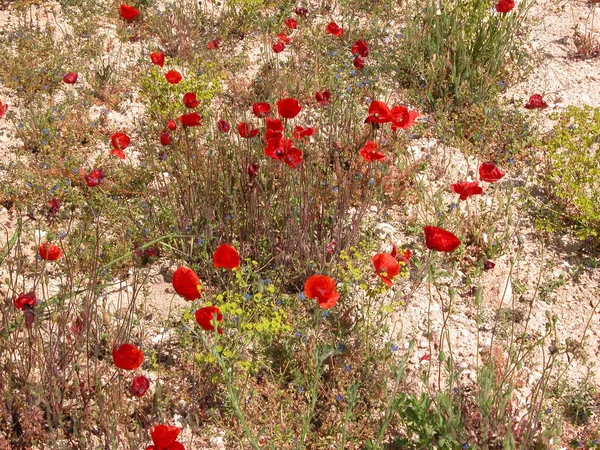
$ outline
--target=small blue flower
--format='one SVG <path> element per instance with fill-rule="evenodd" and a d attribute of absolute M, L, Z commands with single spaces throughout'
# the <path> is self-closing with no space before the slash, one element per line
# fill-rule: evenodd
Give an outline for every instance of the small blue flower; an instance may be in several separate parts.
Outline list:
<path fill-rule="evenodd" d="M 368 184 L 371 186 L 373 186 L 375 183 L 375 179 L 371 178 L 368 180 Z"/>
<path fill-rule="evenodd" d="M 396 344 L 392 344 L 391 347 L 391 351 L 394 352 L 398 351 L 399 349 L 399 348 Z"/>
<path fill-rule="evenodd" d="M 337 401 L 341 401 L 343 400 L 343 396 L 339 394 L 337 395 L 335 396 L 337 397 L 335 397 Z"/>
<path fill-rule="evenodd" d="M 341 343 L 339 343 L 337 348 L 339 352 L 343 352 L 347 350 L 347 348 L 345 344 Z"/>
<path fill-rule="evenodd" d="M 300 293 L 299 292 L 298 297 L 301 300 L 305 300 L 306 298 L 306 297 L 304 293 Z"/>
<path fill-rule="evenodd" d="M 251 295 L 248 293 L 247 292 L 244 296 L 246 300 L 250 300 L 251 299 Z"/>
<path fill-rule="evenodd" d="M 463 443 L 461 447 L 463 450 L 467 450 L 470 449 L 470 445 L 467 443 Z"/>
<path fill-rule="evenodd" d="M 343 370 L 347 372 L 351 371 L 351 366 L 347 364 L 345 365 L 344 365 L 343 369 L 345 369 Z"/>
<path fill-rule="evenodd" d="M 303 336 L 302 332 L 300 331 L 296 331 L 294 335 L 294 336 L 299 338 Z"/>
<path fill-rule="evenodd" d="M 303 393 L 304 391 L 304 387 L 300 386 L 298 389 L 299 394 L 300 393 Z"/>
<path fill-rule="evenodd" d="M 283 303 L 281 299 L 278 299 L 276 302 L 276 303 L 278 306 L 282 306 Z"/>
<path fill-rule="evenodd" d="M 327 311 L 323 311 L 322 316 L 324 317 L 328 317 L 329 315 L 329 311 L 325 310 Z"/>

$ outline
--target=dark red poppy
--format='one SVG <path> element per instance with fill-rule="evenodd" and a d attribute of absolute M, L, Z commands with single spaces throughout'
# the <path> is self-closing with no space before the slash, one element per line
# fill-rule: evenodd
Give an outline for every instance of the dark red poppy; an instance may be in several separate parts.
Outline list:
<path fill-rule="evenodd" d="M 315 135 L 316 131 L 315 127 L 310 127 L 304 128 L 301 126 L 296 126 L 293 131 L 292 135 L 295 140 L 298 140 Z"/>
<path fill-rule="evenodd" d="M 326 89 L 327 90 L 325 90 L 321 92 L 316 92 L 315 97 L 317 101 L 318 102 L 323 106 L 327 105 L 329 101 L 331 96 L 330 91 Z"/>
<path fill-rule="evenodd" d="M 33 292 L 19 294 L 13 301 L 15 308 L 20 310 L 31 309 L 36 305 L 37 301 L 36 294 L 32 291 Z"/>
<path fill-rule="evenodd" d="M 95 187 L 103 183 L 104 181 L 104 177 L 105 175 L 103 170 L 101 169 L 94 169 L 88 174 L 84 175 L 84 177 L 89 188 L 90 187 Z"/>
<path fill-rule="evenodd" d="M 381 124 L 385 123 L 392 122 L 393 118 L 392 114 L 389 108 L 386 103 L 379 101 L 372 101 L 369 106 L 368 114 L 369 114 L 365 122 L 368 123 L 376 123 Z"/>
<path fill-rule="evenodd" d="M 51 261 L 55 261 L 61 258 L 63 254 L 60 248 L 54 244 L 48 243 L 44 243 L 39 246 L 38 252 L 40 257 L 45 260 Z"/>
<path fill-rule="evenodd" d="M 179 116 L 179 120 L 184 126 L 188 127 L 199 126 L 201 121 L 201 119 L 200 115 L 196 112 L 191 112 L 193 113 L 190 113 Z"/>
<path fill-rule="evenodd" d="M 369 47 L 366 41 L 362 40 L 357 40 L 353 45 L 351 49 L 351 53 L 356 57 L 362 57 L 364 58 L 369 56 Z"/>
<path fill-rule="evenodd" d="M 297 7 L 295 10 L 296 15 L 300 16 L 301 17 L 306 17 L 308 14 L 308 10 L 305 8 L 301 7 Z"/>
<path fill-rule="evenodd" d="M 392 124 L 391 129 L 395 130 L 399 128 L 402 129 L 407 129 L 416 123 L 416 119 L 419 115 L 416 111 L 410 110 L 403 106 L 395 106 L 391 108 Z"/>
<path fill-rule="evenodd" d="M 152 52 L 151 54 L 150 52 L 150 57 L 153 64 L 163 67 L 164 65 L 165 60 L 165 56 L 163 52 Z"/>
<path fill-rule="evenodd" d="M 231 124 L 228 122 L 224 120 L 219 120 L 217 123 L 217 128 L 218 128 L 220 132 L 225 133 L 229 132 L 231 128 Z"/>
<path fill-rule="evenodd" d="M 307 298 L 313 299 L 317 299 L 320 307 L 324 309 L 332 308 L 336 304 L 340 297 L 340 293 L 336 292 L 336 282 L 331 278 L 324 275 L 313 275 L 305 281 L 304 293 Z"/>
<path fill-rule="evenodd" d="M 353 66 L 358 69 L 363 69 L 365 64 L 364 63 L 364 59 L 361 57 L 355 57 L 353 60 Z"/>
<path fill-rule="evenodd" d="M 162 131 L 160 137 L 160 142 L 162 146 L 170 145 L 172 140 L 171 137 L 170 133 L 166 129 Z"/>
<path fill-rule="evenodd" d="M 256 163 L 252 163 L 247 166 L 247 172 L 251 180 L 258 176 L 259 170 L 259 165 Z"/>
<path fill-rule="evenodd" d="M 277 104 L 278 113 L 281 117 L 291 119 L 297 116 L 302 108 L 298 103 L 297 99 L 291 98 L 284 98 L 286 99 L 279 100 Z"/>
<path fill-rule="evenodd" d="M 196 100 L 196 93 L 192 92 L 189 92 L 183 95 L 183 102 L 186 107 L 191 109 L 195 108 L 200 104 L 200 100 Z"/>
<path fill-rule="evenodd" d="M 285 47 L 285 45 L 283 42 L 279 41 L 272 45 L 272 49 L 275 53 L 279 53 L 283 51 Z"/>
<path fill-rule="evenodd" d="M 489 260 L 486 260 L 484 263 L 483 267 L 485 271 L 493 269 L 495 267 L 495 263 Z"/>
<path fill-rule="evenodd" d="M 453 233 L 441 228 L 433 226 L 425 226 L 424 230 L 427 248 L 443 252 L 452 252 L 460 246 L 461 242 Z"/>
<path fill-rule="evenodd" d="M 4 117 L 6 113 L 8 110 L 8 104 L 3 104 L 0 100 L 0 118 Z"/>
<path fill-rule="evenodd" d="M 287 45 L 289 44 L 291 40 L 290 37 L 287 36 L 285 32 L 282 32 L 277 35 L 279 41 L 283 42 L 286 46 Z"/>
<path fill-rule="evenodd" d="M 180 432 L 179 428 L 175 426 L 170 426 L 165 424 L 161 424 L 155 426 L 150 429 L 150 434 L 153 442 L 157 449 L 158 450 L 167 450 L 171 444 L 175 443 L 178 436 Z"/>
<path fill-rule="evenodd" d="M 495 182 L 499 180 L 505 176 L 504 172 L 503 172 L 492 163 L 488 162 L 481 164 L 479 168 L 479 174 L 482 181 L 490 182 L 491 183 Z"/>
<path fill-rule="evenodd" d="M 137 376 L 133 378 L 131 387 L 130 391 L 133 397 L 142 397 L 146 393 L 150 386 L 150 381 L 147 377 L 143 376 Z"/>
<path fill-rule="evenodd" d="M 131 141 L 129 137 L 129 136 L 122 132 L 115 132 L 111 137 L 111 143 L 114 148 L 123 150 L 124 149 L 128 147 Z"/>
<path fill-rule="evenodd" d="M 271 109 L 269 103 L 265 102 L 258 102 L 253 104 L 252 109 L 254 115 L 260 118 L 263 118 L 269 114 Z"/>
<path fill-rule="evenodd" d="M 175 70 L 171 70 L 166 73 L 165 72 L 165 77 L 168 83 L 175 85 L 179 83 L 182 79 L 182 75 L 177 71 Z"/>
<path fill-rule="evenodd" d="M 136 346 L 131 344 L 125 343 L 118 347 L 114 346 L 112 350 L 113 361 L 116 366 L 124 370 L 133 370 L 139 367 L 142 363 L 144 359 L 144 355 L 142 350 Z"/>
<path fill-rule="evenodd" d="M 535 94 L 531 95 L 528 102 L 525 106 L 525 108 L 530 109 L 543 109 L 547 107 L 548 106 L 546 102 L 545 102 L 540 94 Z"/>
<path fill-rule="evenodd" d="M 286 18 L 284 22 L 287 27 L 291 29 L 296 29 L 297 27 L 297 22 L 295 19 L 291 18 Z"/>
<path fill-rule="evenodd" d="M 78 74 L 73 72 L 67 72 L 63 77 L 63 82 L 67 84 L 74 84 L 76 83 L 78 78 Z"/>
<path fill-rule="evenodd" d="M 49 209 L 47 215 L 48 220 L 52 220 L 57 214 L 61 206 L 61 202 L 58 198 L 54 198 L 48 202 Z"/>
<path fill-rule="evenodd" d="M 482 194 L 482 188 L 477 181 L 473 182 L 459 182 L 451 185 L 451 189 L 456 193 L 460 195 L 459 200 L 466 200 L 469 196 L 474 195 L 478 195 Z"/>
<path fill-rule="evenodd" d="M 497 4 L 496 5 L 496 11 L 500 13 L 507 13 L 511 11 L 515 6 L 515 4 L 514 0 L 499 0 Z"/>
<path fill-rule="evenodd" d="M 230 245 L 226 244 L 221 244 L 213 254 L 213 262 L 215 268 L 224 268 L 232 270 L 239 269 L 240 259 L 239 255 L 236 249 Z"/>
<path fill-rule="evenodd" d="M 120 4 L 120 13 L 123 19 L 130 21 L 134 20 L 139 14 L 139 12 L 135 7 L 124 4 Z"/>
<path fill-rule="evenodd" d="M 364 146 L 360 150 L 360 154 L 366 161 L 371 162 L 377 161 L 384 162 L 386 161 L 386 156 L 378 150 L 378 147 L 376 143 L 372 141 L 367 141 Z"/>
<path fill-rule="evenodd" d="M 400 266 L 397 261 L 395 257 L 390 254 L 384 253 L 378 253 L 372 257 L 372 263 L 378 276 L 384 281 L 384 283 L 390 287 L 392 286 L 391 278 L 397 276 L 400 272 Z"/>
<path fill-rule="evenodd" d="M 303 161 L 303 153 L 299 148 L 292 147 L 287 151 L 282 160 L 287 165 L 291 168 L 295 168 L 299 166 Z"/>
<path fill-rule="evenodd" d="M 214 331 L 214 327 L 213 322 L 215 316 L 218 323 L 222 322 L 223 318 L 222 314 L 219 309 L 215 306 L 209 306 L 198 309 L 195 313 L 195 319 L 202 329 L 209 331 Z M 219 326 L 217 330 L 219 334 L 223 334 L 223 331 Z"/>
<path fill-rule="evenodd" d="M 176 121 L 172 119 L 167 122 L 167 128 L 172 131 L 176 130 L 177 126 Z"/>
<path fill-rule="evenodd" d="M 185 299 L 191 301 L 198 299 L 203 291 L 203 287 L 197 274 L 192 269 L 182 266 L 177 268 L 173 275 L 172 282 L 175 291 Z"/>
<path fill-rule="evenodd" d="M 222 41 L 221 40 L 220 38 L 217 38 L 207 44 L 207 49 L 219 49 Z"/>
<path fill-rule="evenodd" d="M 256 136 L 259 132 L 259 130 L 257 129 L 251 129 L 250 125 L 245 122 L 244 122 L 237 124 L 238 132 L 242 138 L 252 138 Z"/>
<path fill-rule="evenodd" d="M 334 22 L 330 22 L 327 26 L 326 28 L 326 32 L 334 36 L 338 37 L 342 35 L 344 30 L 340 27 Z"/>

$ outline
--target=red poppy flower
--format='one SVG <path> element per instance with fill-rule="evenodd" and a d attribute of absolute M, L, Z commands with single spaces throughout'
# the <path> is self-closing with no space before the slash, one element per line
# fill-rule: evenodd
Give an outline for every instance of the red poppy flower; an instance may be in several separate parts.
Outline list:
<path fill-rule="evenodd" d="M 265 155 L 277 160 L 281 161 L 285 156 L 293 147 L 293 140 L 286 138 L 276 137 L 274 138 L 267 139 L 267 145 L 264 151 Z"/>
<path fill-rule="evenodd" d="M 167 122 L 167 128 L 172 131 L 176 130 L 177 126 L 176 121 L 172 119 Z"/>
<path fill-rule="evenodd" d="M 111 143 L 114 148 L 120 149 L 124 149 L 128 147 L 131 141 L 129 137 L 129 136 L 122 132 L 115 132 L 111 137 Z"/>
<path fill-rule="evenodd" d="M 299 140 L 305 138 L 303 137 L 308 137 L 312 136 L 316 133 L 316 129 L 313 127 L 304 128 L 301 126 L 296 126 L 293 131 L 292 135 L 295 140 Z"/>
<path fill-rule="evenodd" d="M 372 263 L 378 276 L 390 287 L 393 285 L 391 279 L 400 273 L 400 266 L 396 260 L 395 257 L 390 254 L 384 253 L 378 253 L 372 257 Z"/>
<path fill-rule="evenodd" d="M 405 249 L 403 253 L 398 255 L 396 245 L 392 246 L 391 256 L 395 258 L 397 261 L 402 262 L 406 264 L 410 264 L 410 258 L 412 257 L 412 253 L 410 249 Z"/>
<path fill-rule="evenodd" d="M 265 102 L 258 102 L 253 104 L 252 109 L 254 115 L 260 118 L 264 118 L 266 116 L 270 113 L 270 104 Z"/>
<path fill-rule="evenodd" d="M 297 7 L 295 10 L 296 15 L 300 16 L 301 17 L 306 17 L 308 14 L 308 10 L 305 8 L 301 7 Z"/>
<path fill-rule="evenodd" d="M 326 32 L 334 36 L 338 37 L 342 35 L 344 30 L 340 27 L 334 22 L 330 22 L 327 26 L 326 28 Z"/>
<path fill-rule="evenodd" d="M 424 230 L 427 248 L 443 252 L 451 252 L 460 246 L 461 242 L 453 233 L 438 227 L 432 226 L 425 226 Z"/>
<path fill-rule="evenodd" d="M 493 269 L 495 267 L 495 263 L 489 260 L 486 260 L 484 263 L 483 267 L 485 271 Z"/>
<path fill-rule="evenodd" d="M 364 67 L 364 59 L 361 57 L 355 57 L 353 61 L 353 66 L 358 69 L 363 69 Z"/>
<path fill-rule="evenodd" d="M 240 259 L 238 253 L 235 248 L 227 244 L 223 244 L 218 247 L 213 256 L 213 262 L 215 268 L 225 268 L 230 270 L 239 269 Z"/>
<path fill-rule="evenodd" d="M 185 450 L 185 447 L 180 442 L 176 441 L 163 449 L 154 445 L 152 445 L 147 447 L 146 450 Z"/>
<path fill-rule="evenodd" d="M 275 53 L 279 53 L 283 51 L 285 47 L 284 43 L 280 41 L 279 41 L 272 45 L 272 49 Z"/>
<path fill-rule="evenodd" d="M 381 124 L 385 123 L 392 122 L 393 118 L 392 114 L 388 106 L 384 102 L 376 101 L 372 101 L 370 104 L 368 113 L 370 113 L 365 122 L 368 123 L 377 123 Z"/>
<path fill-rule="evenodd" d="M 222 322 L 223 316 L 219 309 L 215 306 L 209 306 L 198 309 L 195 313 L 195 319 L 202 329 L 209 331 L 214 331 L 214 327 L 213 322 L 215 315 L 218 323 Z M 223 331 L 219 326 L 217 330 L 219 334 L 223 334 Z"/>
<path fill-rule="evenodd" d="M 146 393 L 150 386 L 150 381 L 147 377 L 143 376 L 137 376 L 133 378 L 131 387 L 130 391 L 133 397 L 142 397 Z"/>
<path fill-rule="evenodd" d="M 84 177 L 89 188 L 90 187 L 95 187 L 103 183 L 104 181 L 104 177 L 105 175 L 103 170 L 101 169 L 94 169 L 88 174 L 84 175 Z"/>
<path fill-rule="evenodd" d="M 63 76 L 63 82 L 67 84 L 74 84 L 76 83 L 78 78 L 78 74 L 73 72 L 69 72 Z"/>
<path fill-rule="evenodd" d="M 297 22 L 295 19 L 291 18 L 287 18 L 284 22 L 287 27 L 291 29 L 296 29 L 297 27 Z"/>
<path fill-rule="evenodd" d="M 408 128 L 416 123 L 416 119 L 419 115 L 416 111 L 410 110 L 403 106 L 395 106 L 391 109 L 392 123 L 391 129 L 395 130 L 399 128 L 404 129 Z"/>
<path fill-rule="evenodd" d="M 291 40 L 290 37 L 287 36 L 285 32 L 282 32 L 277 35 L 279 41 L 280 41 L 287 45 L 289 44 Z"/>
<path fill-rule="evenodd" d="M 165 72 L 165 77 L 168 83 L 175 85 L 179 83 L 182 79 L 182 75 L 177 71 L 175 70 L 171 70 L 166 73 Z"/>
<path fill-rule="evenodd" d="M 165 60 L 165 56 L 163 52 L 152 52 L 151 54 L 150 52 L 150 57 L 153 64 L 163 67 L 164 65 Z"/>
<path fill-rule="evenodd" d="M 217 38 L 207 44 L 207 49 L 219 49 L 222 41 L 221 40 L 220 38 Z"/>
<path fill-rule="evenodd" d="M 139 14 L 139 12 L 135 7 L 124 4 L 120 4 L 120 13 L 124 20 L 131 21 L 135 19 Z"/>
<path fill-rule="evenodd" d="M 200 104 L 200 100 L 196 100 L 196 93 L 192 92 L 189 92 L 183 95 L 183 102 L 186 107 L 191 109 L 195 108 Z"/>
<path fill-rule="evenodd" d="M 331 96 L 330 91 L 326 89 L 327 90 L 325 90 L 321 92 L 316 92 L 315 97 L 317 101 L 318 102 L 323 106 L 327 105 L 329 101 Z"/>
<path fill-rule="evenodd" d="M 120 149 L 115 148 L 111 150 L 110 155 L 113 155 L 121 159 L 126 159 L 124 152 Z"/>
<path fill-rule="evenodd" d="M 251 129 L 250 125 L 245 122 L 244 122 L 237 124 L 238 132 L 242 138 L 252 138 L 256 136 L 259 132 L 259 130 L 257 129 Z"/>
<path fill-rule="evenodd" d="M 369 55 L 369 48 L 367 42 L 363 40 L 357 40 L 353 45 L 351 49 L 351 53 L 356 57 L 368 57 Z"/>
<path fill-rule="evenodd" d="M 188 127 L 199 126 L 201 121 L 201 118 L 199 114 L 195 112 L 191 112 L 193 113 L 190 113 L 179 116 L 179 120 L 183 125 Z"/>
<path fill-rule="evenodd" d="M 33 292 L 19 294 L 13 301 L 15 307 L 20 310 L 31 309 L 36 305 L 37 301 L 36 294 L 32 291 Z"/>
<path fill-rule="evenodd" d="M 165 146 L 171 144 L 171 136 L 167 129 L 163 130 L 160 136 L 160 141 L 161 145 Z"/>
<path fill-rule="evenodd" d="M 514 0 L 499 0 L 497 4 L 496 5 L 496 11 L 500 13 L 507 13 L 511 11 L 514 8 L 515 4 Z"/>
<path fill-rule="evenodd" d="M 378 150 L 378 147 L 376 143 L 372 141 L 367 141 L 364 146 L 360 150 L 360 154 L 366 161 L 371 162 L 377 161 L 384 162 L 386 161 L 386 156 Z"/>
<path fill-rule="evenodd" d="M 456 193 L 460 195 L 459 200 L 466 200 L 469 196 L 474 195 L 478 195 L 482 194 L 482 187 L 479 186 L 478 182 L 459 182 L 451 185 L 451 189 Z"/>
<path fill-rule="evenodd" d="M 496 164 L 486 162 L 481 164 L 479 170 L 480 180 L 492 183 L 497 181 L 504 177 L 505 174 L 498 168 L 494 165 Z"/>
<path fill-rule="evenodd" d="M 225 133 L 229 132 L 231 128 L 231 127 L 230 123 L 224 120 L 220 120 L 217 122 L 217 126 L 220 132 Z"/>
<path fill-rule="evenodd" d="M 525 106 L 525 108 L 530 109 L 543 109 L 547 107 L 548 106 L 546 102 L 545 102 L 540 94 L 535 94 L 531 95 L 528 102 Z"/>
<path fill-rule="evenodd" d="M 38 252 L 40 257 L 45 260 L 52 261 L 56 261 L 62 257 L 62 252 L 60 248 L 54 244 L 48 243 L 44 243 L 39 246 Z"/>
<path fill-rule="evenodd" d="M 157 450 L 166 450 L 171 444 L 175 443 L 178 436 L 180 432 L 179 428 L 175 426 L 170 426 L 165 424 L 161 424 L 155 426 L 150 429 L 150 433 L 152 440 L 154 444 L 157 448 Z"/>
<path fill-rule="evenodd" d="M 194 271 L 186 267 L 178 267 L 173 275 L 172 282 L 175 291 L 185 299 L 191 301 L 198 299 L 203 291 L 203 288 L 198 276 Z"/>
<path fill-rule="evenodd" d="M 259 165 L 256 163 L 252 163 L 247 166 L 247 172 L 251 180 L 257 176 L 258 176 L 259 170 Z"/>
<path fill-rule="evenodd" d="M 124 370 L 133 370 L 139 367 L 142 363 L 144 359 L 143 351 L 135 345 L 125 343 L 118 347 L 114 346 L 112 350 L 113 361 L 116 366 Z"/>
<path fill-rule="evenodd" d="M 303 161 L 303 153 L 299 148 L 291 147 L 286 153 L 283 158 L 283 162 L 291 168 L 295 168 L 299 166 Z"/>
<path fill-rule="evenodd" d="M 340 294 L 335 291 L 336 287 L 335 281 L 330 277 L 323 275 L 313 275 L 306 280 L 305 285 L 304 292 L 307 297 L 312 299 L 316 298 L 321 308 L 328 309 L 334 306 L 337 302 L 339 300 Z"/>
<path fill-rule="evenodd" d="M 50 220 L 51 220 L 55 217 L 59 210 L 61 206 L 61 202 L 58 198 L 53 198 L 52 200 L 48 202 L 48 206 L 50 207 L 46 217 Z"/>
<path fill-rule="evenodd" d="M 3 104 L 0 100 L 0 118 L 4 117 L 4 116 L 8 110 L 8 104 Z"/>
<path fill-rule="evenodd" d="M 282 132 L 283 130 L 283 123 L 280 119 L 276 118 L 267 118 L 266 121 L 266 129 L 269 130 L 276 132 Z"/>
<path fill-rule="evenodd" d="M 277 104 L 278 114 L 282 117 L 286 118 L 291 119 L 297 116 L 301 109 L 302 109 L 297 100 L 293 98 L 284 98 L 286 99 L 279 100 Z"/>

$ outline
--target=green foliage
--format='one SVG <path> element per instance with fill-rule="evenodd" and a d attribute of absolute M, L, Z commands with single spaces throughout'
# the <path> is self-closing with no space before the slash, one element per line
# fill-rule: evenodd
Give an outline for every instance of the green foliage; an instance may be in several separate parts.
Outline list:
<path fill-rule="evenodd" d="M 587 380 L 585 380 L 573 387 L 566 392 L 562 398 L 563 408 L 563 413 L 566 418 L 576 425 L 586 425 L 596 410 L 595 398 L 596 388 Z"/>

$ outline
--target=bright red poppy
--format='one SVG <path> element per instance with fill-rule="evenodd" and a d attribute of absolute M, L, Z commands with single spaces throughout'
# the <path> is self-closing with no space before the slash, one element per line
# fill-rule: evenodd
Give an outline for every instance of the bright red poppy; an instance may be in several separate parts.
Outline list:
<path fill-rule="evenodd" d="M 175 70 L 171 70 L 166 73 L 165 74 L 165 79 L 166 79 L 168 83 L 175 85 L 179 83 L 182 79 L 182 75 L 177 71 Z"/>
<path fill-rule="evenodd" d="M 179 428 L 175 426 L 170 426 L 165 424 L 161 424 L 155 426 L 150 429 L 150 434 L 153 442 L 157 450 L 167 450 L 176 440 L 180 432 Z"/>
<path fill-rule="evenodd" d="M 311 299 L 317 299 L 320 307 L 324 309 L 328 309 L 335 306 L 340 297 L 340 293 L 336 292 L 336 282 L 331 278 L 324 275 L 313 275 L 305 281 L 304 294 Z"/>
<path fill-rule="evenodd" d="M 4 117 L 6 113 L 8 110 L 8 104 L 3 104 L 0 100 L 0 118 Z"/>
<path fill-rule="evenodd" d="M 222 322 L 223 318 L 222 314 L 219 309 L 215 306 L 209 306 L 198 309 L 195 313 L 195 319 L 202 329 L 209 331 L 214 331 L 214 327 L 213 322 L 215 316 L 218 323 Z M 219 326 L 217 330 L 219 334 L 223 334 L 223 331 Z"/>
<path fill-rule="evenodd" d="M 61 258 L 63 254 L 60 248 L 54 244 L 48 243 L 44 243 L 39 246 L 38 252 L 40 257 L 45 260 L 51 261 L 55 261 Z"/>
<path fill-rule="evenodd" d="M 128 147 L 131 141 L 131 140 L 128 135 L 122 132 L 115 132 L 111 137 L 111 143 L 114 148 L 120 149 L 122 150 Z"/>
<path fill-rule="evenodd" d="M 275 137 L 273 138 L 267 139 L 267 145 L 264 151 L 265 155 L 277 160 L 281 161 L 285 156 L 293 147 L 293 142 L 291 139 L 279 137 Z"/>
<path fill-rule="evenodd" d="M 74 84 L 76 83 L 78 78 L 78 74 L 73 72 L 67 72 L 63 77 L 63 82 L 67 84 Z"/>
<path fill-rule="evenodd" d="M 395 257 L 390 254 L 384 253 L 378 253 L 372 257 L 372 263 L 378 276 L 384 281 L 384 283 L 390 287 L 392 286 L 391 278 L 397 276 L 400 272 L 400 266 L 397 261 Z"/>
<path fill-rule="evenodd" d="M 219 49 L 222 41 L 221 40 L 220 38 L 217 38 L 207 44 L 207 49 Z"/>
<path fill-rule="evenodd" d="M 176 441 L 167 447 L 163 449 L 153 445 L 147 447 L 146 450 L 185 450 L 185 447 L 180 442 Z"/>
<path fill-rule="evenodd" d="M 170 145 L 172 140 L 171 137 L 170 133 L 166 129 L 162 131 L 160 137 L 160 142 L 162 146 Z"/>
<path fill-rule="evenodd" d="M 188 127 L 199 126 L 201 121 L 201 119 L 200 115 L 196 112 L 191 112 L 193 113 L 190 113 L 179 116 L 179 120 L 184 126 Z"/>
<path fill-rule="evenodd" d="M 369 47 L 366 41 L 362 40 L 357 40 L 353 45 L 351 49 L 351 53 L 356 57 L 362 57 L 364 58 L 369 56 Z"/>
<path fill-rule="evenodd" d="M 367 141 L 364 146 L 360 150 L 360 154 L 366 161 L 371 162 L 377 161 L 384 162 L 386 161 L 386 156 L 378 150 L 378 147 L 376 143 L 372 141 Z"/>
<path fill-rule="evenodd" d="M 292 147 L 287 151 L 282 160 L 289 167 L 293 169 L 299 166 L 303 161 L 303 153 L 299 148 Z"/>
<path fill-rule="evenodd" d="M 272 49 L 275 53 L 279 53 L 283 51 L 285 49 L 285 45 L 283 42 L 279 41 L 272 45 Z"/>
<path fill-rule="evenodd" d="M 259 134 L 259 130 L 257 129 L 252 129 L 250 125 L 245 122 L 244 122 L 237 124 L 238 132 L 242 138 L 252 138 Z"/>
<path fill-rule="evenodd" d="M 203 291 L 203 287 L 197 274 L 192 269 L 182 266 L 177 268 L 173 275 L 172 282 L 175 291 L 185 299 L 191 301 L 198 299 Z"/>
<path fill-rule="evenodd" d="M 425 226 L 424 230 L 427 248 L 438 251 L 445 252 L 451 252 L 455 250 L 460 246 L 461 242 L 453 233 L 441 228 L 433 226 Z"/>
<path fill-rule="evenodd" d="M 150 386 L 150 381 L 147 377 L 139 375 L 133 378 L 131 387 L 130 391 L 133 397 L 142 397 L 146 393 Z"/>
<path fill-rule="evenodd" d="M 258 102 L 253 104 L 252 109 L 254 115 L 260 118 L 263 118 L 267 116 L 270 112 L 271 108 L 270 109 L 270 104 L 266 102 Z"/>
<path fill-rule="evenodd" d="M 399 128 L 402 129 L 407 129 L 416 123 L 416 119 L 419 115 L 416 111 L 410 110 L 403 106 L 395 106 L 391 108 L 392 124 L 391 129 L 395 130 Z"/>
<path fill-rule="evenodd" d="M 507 13 L 511 11 L 515 6 L 515 4 L 514 0 L 499 0 L 497 4 L 496 5 L 496 11 L 500 13 Z"/>
<path fill-rule="evenodd" d="M 37 301 L 36 294 L 32 291 L 33 292 L 19 294 L 13 301 L 15 308 L 20 310 L 31 309 L 36 305 Z"/>
<path fill-rule="evenodd" d="M 297 27 L 297 22 L 295 19 L 291 18 L 286 18 L 284 22 L 287 27 L 291 29 L 296 29 Z"/>
<path fill-rule="evenodd" d="M 412 257 L 412 253 L 410 249 L 405 249 L 403 253 L 402 254 L 398 254 L 397 250 L 396 245 L 392 246 L 391 256 L 395 258 L 398 262 L 402 262 L 405 264 L 409 265 L 410 263 L 410 258 Z"/>
<path fill-rule="evenodd" d="M 191 109 L 195 108 L 200 104 L 200 100 L 197 100 L 196 95 L 197 94 L 193 92 L 189 92 L 183 95 L 183 102 L 186 107 Z"/>
<path fill-rule="evenodd" d="M 473 182 L 459 182 L 451 185 L 451 189 L 456 193 L 460 195 L 459 199 L 465 201 L 470 195 L 478 195 L 482 194 L 482 188 L 477 181 Z"/>
<path fill-rule="evenodd" d="M 276 118 L 266 118 L 266 129 L 269 130 L 276 132 L 282 132 L 283 130 L 283 123 L 280 119 Z"/>
<path fill-rule="evenodd" d="M 327 89 L 321 92 L 316 92 L 315 97 L 316 100 L 323 106 L 327 105 L 329 101 L 331 96 L 330 91 Z"/>
<path fill-rule="evenodd" d="M 291 41 L 290 37 L 287 36 L 285 32 L 282 32 L 277 35 L 279 41 L 283 42 L 286 45 L 288 45 Z"/>
<path fill-rule="evenodd" d="M 365 64 L 364 63 L 364 59 L 361 57 L 357 57 L 353 59 L 353 66 L 358 69 L 363 69 Z"/>
<path fill-rule="evenodd" d="M 291 119 L 297 116 L 302 108 L 298 103 L 297 99 L 291 98 L 284 98 L 286 99 L 279 100 L 277 104 L 278 113 L 281 117 Z"/>
<path fill-rule="evenodd" d="M 480 165 L 479 170 L 480 180 L 492 183 L 498 181 L 506 175 L 500 169 L 495 166 L 495 164 L 489 162 L 485 162 Z"/>
<path fill-rule="evenodd" d="M 175 120 L 171 119 L 167 122 L 167 128 L 172 131 L 176 130 L 177 126 Z"/>
<path fill-rule="evenodd" d="M 315 127 L 310 127 L 304 128 L 301 126 L 296 126 L 293 131 L 292 135 L 295 140 L 298 140 L 315 135 L 316 131 Z"/>
<path fill-rule="evenodd" d="M 343 29 L 334 22 L 330 22 L 327 26 L 326 28 L 326 32 L 334 36 L 338 37 L 342 35 L 343 33 Z"/>
<path fill-rule="evenodd" d="M 239 269 L 240 259 L 239 255 L 237 251 L 233 246 L 226 244 L 221 244 L 214 253 L 213 258 L 214 268 L 224 268 L 232 270 Z"/>
<path fill-rule="evenodd" d="M 130 21 L 134 20 L 139 14 L 139 12 L 135 7 L 124 4 L 120 4 L 120 13 L 123 19 Z"/>
<path fill-rule="evenodd" d="M 545 102 L 540 94 L 534 94 L 532 95 L 531 95 L 528 102 L 525 106 L 526 109 L 543 109 L 547 107 L 548 106 L 546 102 Z"/>
<path fill-rule="evenodd" d="M 113 155 L 121 159 L 126 159 L 126 157 L 124 153 L 121 149 L 115 148 L 113 148 L 110 153 L 110 155 Z"/>
<path fill-rule="evenodd" d="M 368 123 L 376 123 L 381 124 L 385 123 L 392 122 L 393 118 L 392 113 L 386 103 L 379 101 L 372 101 L 369 106 L 368 114 L 369 114 L 365 122 Z"/>
<path fill-rule="evenodd" d="M 153 64 L 163 67 L 164 65 L 165 60 L 165 56 L 163 52 L 152 52 L 151 54 L 150 52 L 150 57 Z"/>
<path fill-rule="evenodd" d="M 231 128 L 231 124 L 228 122 L 224 120 L 219 120 L 217 123 L 217 128 L 218 128 L 220 132 L 225 133 L 229 132 Z"/>
<path fill-rule="evenodd" d="M 94 169 L 88 174 L 84 174 L 84 177 L 89 188 L 90 187 L 95 187 L 103 183 L 105 175 L 103 170 L 101 169 Z"/>
<path fill-rule="evenodd" d="M 116 366 L 124 370 L 133 370 L 139 367 L 142 363 L 144 359 L 143 351 L 135 345 L 125 343 L 118 347 L 114 346 L 112 350 L 113 361 Z"/>

